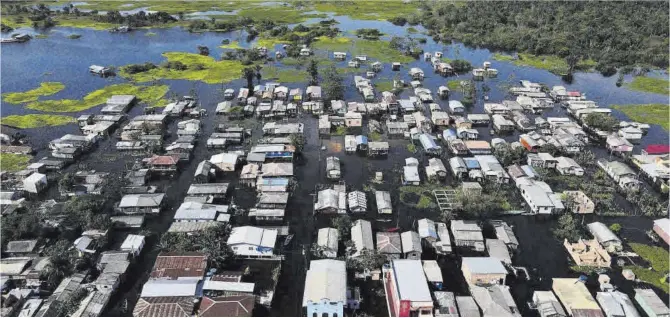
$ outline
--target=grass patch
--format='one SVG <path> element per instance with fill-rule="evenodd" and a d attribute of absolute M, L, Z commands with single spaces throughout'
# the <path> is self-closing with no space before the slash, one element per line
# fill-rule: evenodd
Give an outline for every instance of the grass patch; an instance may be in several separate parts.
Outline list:
<path fill-rule="evenodd" d="M 67 99 L 57 100 L 46 100 L 29 103 L 26 107 L 35 110 L 53 112 L 76 112 L 88 109 L 105 103 L 107 99 L 113 95 L 134 95 L 139 99 L 151 105 L 159 101 L 168 92 L 169 88 L 167 85 L 141 86 L 125 83 L 123 84 L 117 84 L 108 86 L 90 93 L 80 100 Z"/>
<path fill-rule="evenodd" d="M 346 126 L 338 126 L 332 134 L 332 135 L 336 135 L 341 136 L 346 135 L 348 131 Z"/>
<path fill-rule="evenodd" d="M 280 24 L 298 23 L 303 22 L 309 18 L 324 18 L 328 16 L 324 14 L 305 14 L 306 11 L 286 6 L 260 6 L 258 7 L 241 9 L 237 14 L 238 16 L 251 18 L 255 21 L 268 20 Z"/>
<path fill-rule="evenodd" d="M 65 88 L 65 85 L 59 82 L 44 82 L 40 84 L 40 87 L 24 92 L 20 92 L 6 93 L 2 95 L 4 101 L 8 103 L 15 104 L 19 104 L 31 102 L 36 101 L 42 96 L 47 96 L 55 94 L 59 92 Z"/>
<path fill-rule="evenodd" d="M 380 133 L 376 132 L 370 132 L 368 135 L 369 139 L 372 141 L 381 141 L 382 137 L 382 135 Z"/>
<path fill-rule="evenodd" d="M 669 88 L 670 82 L 666 79 L 656 78 L 641 76 L 634 77 L 632 82 L 625 84 L 625 86 L 632 90 L 637 91 L 666 95 L 670 94 L 670 90 Z"/>
<path fill-rule="evenodd" d="M 34 36 L 34 38 L 39 39 L 44 39 L 48 38 L 48 35 L 46 34 L 38 34 Z"/>
<path fill-rule="evenodd" d="M 416 208 L 423 209 L 435 207 L 436 205 L 433 200 L 433 196 L 432 191 L 442 187 L 437 185 L 431 184 L 428 184 L 420 186 L 402 186 L 399 188 L 400 192 L 400 199 L 403 203 Z M 409 198 L 418 196 L 418 200 L 415 202 L 410 202 Z"/>
<path fill-rule="evenodd" d="M 137 82 L 149 82 L 158 79 L 165 79 L 186 80 L 201 81 L 210 84 L 214 84 L 226 82 L 241 78 L 241 73 L 244 67 L 239 61 L 231 61 L 227 60 L 217 61 L 212 57 L 198 54 L 182 52 L 167 52 L 162 54 L 170 62 L 181 62 L 188 68 L 184 71 L 160 67 L 143 72 L 133 74 L 127 73 L 125 67 L 121 68 L 119 75 Z"/>
<path fill-rule="evenodd" d="M 320 12 L 332 12 L 338 16 L 349 16 L 353 19 L 368 20 L 386 20 L 400 16 L 407 16 L 413 14 L 418 13 L 418 8 L 419 2 L 414 1 L 410 2 L 400 1 L 387 1 L 382 3 L 375 1 L 365 1 L 337 2 L 325 1 L 314 4 L 313 9 Z"/>
<path fill-rule="evenodd" d="M 459 90 L 463 89 L 462 88 L 461 84 L 462 80 L 451 80 L 447 82 L 447 87 L 452 91 Z"/>
<path fill-rule="evenodd" d="M 572 265 L 574 266 L 570 266 L 570 268 L 573 272 L 580 273 L 587 273 L 587 274 L 596 272 L 600 269 L 598 267 L 588 266 L 584 266 Z"/>
<path fill-rule="evenodd" d="M 651 246 L 637 243 L 630 243 L 630 246 L 634 252 L 651 264 L 651 269 L 638 266 L 625 266 L 630 269 L 635 273 L 637 279 L 644 281 L 663 290 L 667 293 L 669 292 L 669 284 L 664 280 L 670 268 L 669 253 L 667 249 L 655 246 Z"/>
<path fill-rule="evenodd" d="M 394 89 L 392 80 L 387 80 L 389 81 L 384 81 L 378 82 L 374 84 L 376 88 L 380 91 L 393 91 Z"/>
<path fill-rule="evenodd" d="M 59 16 L 56 19 L 57 25 L 62 27 L 85 28 L 99 30 L 105 30 L 119 26 L 119 24 L 109 23 L 97 21 L 94 20 L 89 17 L 82 16 L 78 17 L 72 16 L 73 17 Z"/>
<path fill-rule="evenodd" d="M 305 82 L 307 77 L 307 72 L 302 70 L 288 69 L 281 69 L 274 66 L 264 66 L 261 72 L 263 79 L 270 79 L 275 80 L 281 82 L 295 83 L 300 82 Z"/>
<path fill-rule="evenodd" d="M 81 35 L 79 34 L 69 34 L 67 37 L 67 38 L 72 39 L 77 39 L 81 38 Z"/>
<path fill-rule="evenodd" d="M 13 115 L 1 118 L 2 124 L 14 127 L 23 129 L 32 128 L 37 128 L 51 126 L 57 126 L 69 124 L 75 122 L 75 118 L 70 116 L 58 115 L 36 114 L 30 114 L 26 115 Z"/>
<path fill-rule="evenodd" d="M 567 74 L 569 68 L 566 60 L 554 55 L 535 55 L 523 53 L 518 53 L 518 59 L 514 60 L 513 63 L 520 66 L 529 66 L 550 71 L 555 74 L 562 75 Z M 582 60 L 576 65 L 575 69 L 580 70 L 589 70 L 596 66 L 596 62 L 592 60 Z"/>
<path fill-rule="evenodd" d="M 412 27 L 408 27 L 407 30 L 407 32 L 411 34 L 418 33 L 418 30 L 416 28 Z"/>
<path fill-rule="evenodd" d="M 230 43 L 226 44 L 220 46 L 220 48 L 229 49 L 242 49 L 241 45 L 240 47 L 239 41 L 231 41 Z"/>
<path fill-rule="evenodd" d="M 340 51 L 349 52 L 352 56 L 359 55 L 364 55 L 382 62 L 393 62 L 408 63 L 416 60 L 410 56 L 406 56 L 399 51 L 390 47 L 390 41 L 357 39 L 352 39 L 344 37 L 337 37 L 333 38 L 322 36 L 317 38 L 317 40 L 313 45 L 314 48 L 330 51 Z"/>
<path fill-rule="evenodd" d="M 234 10 L 258 6 L 261 3 L 254 1 L 233 1 L 229 2 L 213 1 L 161 1 L 157 0 L 137 1 L 126 1 L 90 0 L 83 4 L 76 5 L 80 8 L 92 10 L 106 11 L 119 10 L 117 11 L 131 10 L 144 7 L 148 7 L 152 11 L 163 11 L 171 14 L 186 13 L 215 10 L 230 12 Z"/>
<path fill-rule="evenodd" d="M 515 59 L 513 56 L 505 54 L 500 53 L 496 53 L 493 55 L 493 59 L 499 61 L 514 61 Z"/>
<path fill-rule="evenodd" d="M 662 127 L 666 130 L 670 130 L 670 124 L 668 121 L 668 117 L 670 109 L 670 105 L 662 104 L 631 104 L 627 105 L 611 105 L 612 108 L 620 111 L 633 120 L 644 123 L 658 125 Z"/>
<path fill-rule="evenodd" d="M 147 32 L 146 34 L 145 32 L 145 36 L 150 37 L 156 36 L 157 34 L 153 32 Z"/>
<path fill-rule="evenodd" d="M 28 155 L 7 153 L 0 153 L 0 170 L 4 171 L 13 172 L 19 171 L 25 169 L 32 157 Z"/>
<path fill-rule="evenodd" d="M 415 145 L 412 143 L 408 143 L 406 147 L 408 151 L 412 153 L 416 153 L 417 149 L 416 150 L 416 145 Z"/>

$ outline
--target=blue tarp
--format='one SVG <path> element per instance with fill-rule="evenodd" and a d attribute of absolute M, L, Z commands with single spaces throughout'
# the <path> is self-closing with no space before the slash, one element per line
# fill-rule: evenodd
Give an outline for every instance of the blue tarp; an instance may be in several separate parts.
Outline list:
<path fill-rule="evenodd" d="M 479 169 L 481 168 L 478 160 L 474 158 L 465 158 L 463 159 L 468 169 Z"/>
<path fill-rule="evenodd" d="M 367 145 L 368 143 L 368 139 L 367 137 L 362 135 L 357 135 L 355 139 L 357 144 L 360 145 L 362 144 Z"/>
<path fill-rule="evenodd" d="M 443 136 L 445 139 L 452 138 L 458 138 L 457 135 L 456 131 L 453 129 L 448 129 L 443 131 Z"/>

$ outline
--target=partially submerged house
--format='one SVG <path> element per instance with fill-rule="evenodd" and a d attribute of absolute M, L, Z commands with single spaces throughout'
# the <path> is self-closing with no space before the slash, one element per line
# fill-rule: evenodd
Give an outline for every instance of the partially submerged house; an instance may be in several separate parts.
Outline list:
<path fill-rule="evenodd" d="M 375 191 L 375 199 L 377 207 L 377 212 L 380 214 L 392 214 L 392 203 L 391 199 L 390 192 L 386 191 Z"/>
<path fill-rule="evenodd" d="M 413 231 L 406 231 L 401 234 L 401 238 L 403 254 L 406 259 L 420 260 L 421 258 L 422 250 L 421 239 L 418 233 Z"/>
<path fill-rule="evenodd" d="M 578 281 L 576 278 L 553 278 L 552 289 L 565 308 L 568 314 L 575 317 L 602 317 L 604 316 L 602 311 L 589 291 L 583 283 Z"/>
<path fill-rule="evenodd" d="M 454 237 L 454 243 L 457 247 L 466 248 L 471 248 L 475 250 L 483 252 L 485 248 L 484 240 L 481 228 L 479 226 L 476 222 L 471 221 L 455 220 L 451 220 L 451 231 Z"/>
<path fill-rule="evenodd" d="M 612 252 L 618 252 L 623 250 L 623 244 L 621 240 L 604 224 L 600 222 L 594 222 L 587 225 L 587 228 L 594 237 L 607 251 Z"/>
<path fill-rule="evenodd" d="M 318 230 L 317 239 L 317 245 L 323 255 L 328 258 L 335 258 L 337 257 L 339 241 L 339 234 L 337 229 L 333 228 L 322 228 Z"/>
<path fill-rule="evenodd" d="M 246 257 L 250 258 L 263 257 L 274 257 L 274 249 L 278 233 L 276 230 L 273 230 L 250 226 L 241 226 L 233 228 L 233 229 L 228 239 L 227 244 L 232 250 L 235 255 L 239 257 Z"/>
<path fill-rule="evenodd" d="M 504 285 L 506 276 L 508 272 L 501 261 L 497 258 L 493 257 L 463 257 L 462 259 L 461 270 L 467 283 L 471 285 L 488 285 L 495 284 Z"/>
<path fill-rule="evenodd" d="M 420 260 L 400 260 L 396 259 L 391 261 L 390 266 L 384 269 L 384 275 L 383 276 L 385 292 L 390 316 L 394 317 L 405 316 L 432 316 L 434 305 L 425 276 L 422 264 Z"/>
<path fill-rule="evenodd" d="M 302 307 L 306 308 L 306 317 L 320 317 L 324 316 L 335 317 L 344 317 L 343 313 L 347 298 L 346 292 L 347 288 L 347 278 L 345 262 L 337 260 L 312 260 L 306 275 L 305 282 L 305 288 L 302 303 Z"/>
<path fill-rule="evenodd" d="M 117 207 L 118 211 L 123 214 L 159 214 L 163 206 L 164 193 L 147 193 L 145 194 L 131 194 L 123 196 Z"/>
<path fill-rule="evenodd" d="M 369 221 L 360 219 L 355 221 L 351 229 L 351 239 L 354 244 L 355 252 L 350 256 L 355 258 L 361 255 L 364 250 L 374 251 L 374 247 L 371 224 Z"/>

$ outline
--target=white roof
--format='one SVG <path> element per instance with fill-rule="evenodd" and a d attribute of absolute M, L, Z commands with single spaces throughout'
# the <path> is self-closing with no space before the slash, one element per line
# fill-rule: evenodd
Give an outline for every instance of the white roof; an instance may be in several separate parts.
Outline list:
<path fill-rule="evenodd" d="M 346 274 L 346 266 L 344 261 L 325 259 L 320 260 L 312 260 L 310 263 L 310 268 L 307 272 L 305 283 L 305 287 L 302 305 L 307 307 L 308 301 L 317 303 L 322 301 L 322 299 L 326 299 L 330 302 L 346 302 L 346 283 L 347 279 Z"/>
<path fill-rule="evenodd" d="M 400 300 L 408 300 L 414 302 L 432 302 L 432 299 L 425 276 L 422 264 L 420 260 L 396 260 L 398 259 L 392 261 L 392 266 L 394 270 L 395 280 Z"/>
<path fill-rule="evenodd" d="M 142 244 L 144 243 L 145 237 L 146 236 L 141 235 L 129 234 L 123 242 L 121 246 L 121 250 L 125 250 L 129 249 L 134 250 L 139 249 Z"/>
<path fill-rule="evenodd" d="M 198 283 L 198 280 L 190 279 L 184 280 L 150 280 L 145 283 L 141 293 L 141 297 L 160 297 L 183 296 L 191 296 L 195 297 Z"/>
<path fill-rule="evenodd" d="M 120 208 L 129 207 L 155 207 L 160 205 L 165 195 L 166 194 L 160 193 L 154 194 L 131 194 L 123 196 L 119 205 Z"/>
<path fill-rule="evenodd" d="M 228 245 L 241 244 L 247 244 L 259 246 L 264 247 L 274 248 L 276 240 L 278 233 L 276 230 L 271 230 L 257 227 L 249 226 L 243 226 L 239 227 L 233 228 L 231 233 L 227 242 Z"/>
<path fill-rule="evenodd" d="M 364 248 L 370 251 L 374 251 L 374 247 L 372 234 L 371 223 L 368 221 L 359 219 L 353 224 L 351 231 L 351 238 L 355 245 L 356 251 L 351 257 L 357 257 L 361 253 Z"/>
<path fill-rule="evenodd" d="M 424 260 L 423 263 L 423 268 L 426 278 L 429 282 L 443 282 L 443 279 L 441 270 L 436 260 Z"/>
<path fill-rule="evenodd" d="M 235 153 L 221 153 L 211 156 L 211 157 L 209 161 L 214 164 L 220 163 L 231 164 L 235 165 L 238 159 L 239 155 Z"/>
<path fill-rule="evenodd" d="M 24 183 L 29 183 L 34 184 L 43 182 L 45 183 L 47 182 L 47 178 L 46 175 L 39 173 L 34 173 L 24 179 Z"/>
<path fill-rule="evenodd" d="M 666 233 L 670 233 L 670 218 L 664 218 L 660 219 L 654 220 L 654 225 L 658 226 L 662 231 Z"/>
<path fill-rule="evenodd" d="M 322 228 L 318 230 L 317 245 L 321 246 L 333 250 L 337 250 L 338 248 L 339 233 L 338 233 L 337 229 L 333 228 Z"/>
<path fill-rule="evenodd" d="M 499 259 L 492 257 L 462 257 L 462 265 L 467 267 L 471 273 L 476 274 L 507 274 L 507 271 Z"/>

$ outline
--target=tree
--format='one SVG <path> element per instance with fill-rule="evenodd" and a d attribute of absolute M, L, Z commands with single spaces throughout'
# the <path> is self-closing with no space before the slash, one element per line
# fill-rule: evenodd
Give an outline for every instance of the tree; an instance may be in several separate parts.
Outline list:
<path fill-rule="evenodd" d="M 252 67 L 247 67 L 242 70 L 242 78 L 247 80 L 247 87 L 249 90 L 251 95 L 253 92 L 253 81 L 255 77 L 256 72 L 254 68 Z"/>
<path fill-rule="evenodd" d="M 571 242 L 576 242 L 582 237 L 583 231 L 579 223 L 574 219 L 572 214 L 566 213 L 559 217 L 558 221 L 555 227 L 552 228 L 552 233 L 558 240 L 563 241 L 566 239 Z"/>
<path fill-rule="evenodd" d="M 229 225 L 222 224 L 215 227 L 209 228 L 203 231 L 189 235 L 185 233 L 165 233 L 160 239 L 158 246 L 162 251 L 177 252 L 200 252 L 209 255 L 212 266 L 219 269 L 224 268 L 226 263 L 231 259 L 232 252 L 226 243 L 231 230 Z"/>
<path fill-rule="evenodd" d="M 617 234 L 621 231 L 622 227 L 620 224 L 616 223 L 615 223 L 609 226 L 609 228 L 610 230 L 616 234 Z"/>
<path fill-rule="evenodd" d="M 261 74 L 262 67 L 260 65 L 256 65 L 255 68 L 255 72 L 256 72 L 255 76 L 257 80 L 257 83 L 260 84 L 262 77 L 262 72 Z"/>
<path fill-rule="evenodd" d="M 309 77 L 309 85 L 317 85 L 318 83 L 318 64 L 316 60 L 315 59 L 311 59 L 307 68 L 307 72 Z"/>
<path fill-rule="evenodd" d="M 200 55 L 209 56 L 210 51 L 208 47 L 206 46 L 204 46 L 198 45 L 197 48 L 199 52 Z"/>
<path fill-rule="evenodd" d="M 63 278 L 70 276 L 74 273 L 74 264 L 77 257 L 71 242 L 66 240 L 60 240 L 45 250 L 45 255 L 49 257 L 49 262 L 42 271 L 40 275 L 47 283 L 50 288 L 53 289 L 58 285 Z"/>
<path fill-rule="evenodd" d="M 472 66 L 470 62 L 466 60 L 458 59 L 456 59 L 451 62 L 454 72 L 459 73 L 464 73 L 468 72 L 472 70 Z"/>
<path fill-rule="evenodd" d="M 592 128 L 601 130 L 609 132 L 615 131 L 619 125 L 619 121 L 615 118 L 609 115 L 601 113 L 593 113 L 586 116 L 583 121 L 585 125 Z"/>
<path fill-rule="evenodd" d="M 504 144 L 499 144 L 494 147 L 493 152 L 502 165 L 506 167 L 512 164 L 516 163 L 520 163 L 525 157 L 526 149 L 522 147 L 513 147 L 507 143 L 502 143 Z"/>
<path fill-rule="evenodd" d="M 363 249 L 358 256 L 354 257 L 347 257 L 346 262 L 346 267 L 357 272 L 361 272 L 365 270 L 380 269 L 383 265 L 387 259 L 385 255 L 378 252 L 374 250 Z M 355 248 L 351 248 L 349 254 L 356 253 Z"/>
<path fill-rule="evenodd" d="M 338 230 L 340 237 L 347 237 L 350 235 L 350 231 L 353 224 L 351 219 L 348 215 L 344 214 L 346 215 L 341 215 L 334 218 L 332 220 L 333 227 L 334 227 Z"/>
<path fill-rule="evenodd" d="M 343 77 L 338 73 L 336 67 L 333 65 L 326 69 L 323 75 L 323 81 L 322 86 L 325 94 L 326 100 L 344 100 L 344 93 L 345 89 L 343 81 Z"/>
<path fill-rule="evenodd" d="M 574 159 L 580 165 L 584 167 L 589 167 L 594 165 L 596 161 L 596 156 L 591 150 L 585 149 L 577 154 Z"/>
<path fill-rule="evenodd" d="M 306 143 L 306 139 L 304 135 L 302 134 L 292 134 L 289 136 L 291 143 L 291 145 L 295 147 L 295 153 L 300 154 L 303 150 Z"/>

